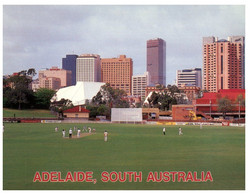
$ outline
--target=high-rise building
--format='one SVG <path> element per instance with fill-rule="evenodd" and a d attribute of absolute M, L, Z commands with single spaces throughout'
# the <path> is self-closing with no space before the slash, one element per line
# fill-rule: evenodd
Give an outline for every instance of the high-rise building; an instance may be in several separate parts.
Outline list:
<path fill-rule="evenodd" d="M 101 77 L 102 82 L 107 83 L 109 83 L 113 88 L 117 88 L 122 89 L 129 95 L 131 95 L 132 91 L 131 90 L 132 84 L 133 66 L 133 62 L 131 58 L 126 58 L 126 55 L 120 55 L 119 58 L 109 58 L 101 59 Z"/>
<path fill-rule="evenodd" d="M 150 76 L 149 86 L 150 85 L 154 85 L 159 84 L 166 85 L 166 42 L 162 39 L 158 38 L 156 39 L 148 40 L 147 43 L 147 71 L 149 72 Z"/>
<path fill-rule="evenodd" d="M 69 70 L 72 72 L 72 79 L 71 84 L 74 85 L 76 84 L 76 60 L 78 56 L 78 55 L 73 54 L 69 54 L 65 56 L 67 57 L 66 58 L 62 58 L 62 69 Z"/>
<path fill-rule="evenodd" d="M 242 49 L 243 57 L 242 55 L 241 65 L 243 77 L 243 89 L 245 89 L 245 37 L 243 36 L 231 36 L 227 38 L 229 39 L 229 41 L 233 43 L 239 43 L 242 45 Z"/>
<path fill-rule="evenodd" d="M 239 89 L 244 88 L 244 65 L 244 36 L 234 36 L 232 37 L 228 37 L 228 40 L 223 39 L 219 40 L 214 37 L 204 37 L 203 40 L 203 89 L 204 89 L 210 92 L 218 92 L 219 89 Z"/>
<path fill-rule="evenodd" d="M 176 79 L 176 83 L 177 87 L 191 86 L 195 86 L 201 88 L 202 86 L 202 79 L 201 68 L 193 68 L 195 69 L 191 69 L 177 70 Z"/>
<path fill-rule="evenodd" d="M 101 71 L 100 60 L 100 56 L 95 54 L 85 54 L 78 56 L 78 58 L 76 60 L 76 81 L 93 82 L 100 82 L 101 80 Z"/>
<path fill-rule="evenodd" d="M 52 79 L 54 83 L 54 80 L 57 84 L 54 85 L 57 86 L 58 86 L 58 79 L 60 79 L 60 87 L 58 88 L 69 86 L 71 86 L 72 82 L 71 84 L 72 78 L 71 80 L 72 72 L 68 70 L 60 69 L 57 67 L 52 67 L 51 69 L 41 70 L 39 72 L 39 76 L 40 88 L 42 88 L 46 85 L 42 86 L 44 85 L 40 82 L 44 79 L 42 78 L 59 78 L 57 79 Z M 49 83 L 48 79 L 47 80 Z"/>
<path fill-rule="evenodd" d="M 145 99 L 145 90 L 147 86 L 149 83 L 149 73 L 147 72 L 145 73 L 143 74 L 145 75 L 140 75 L 132 76 L 132 95 L 135 96 L 139 95 L 142 98 L 140 99 Z"/>
<path fill-rule="evenodd" d="M 39 82 L 40 88 L 45 88 L 50 89 L 57 90 L 61 88 L 61 82 L 60 78 L 52 77 L 43 77 L 39 79 Z"/>

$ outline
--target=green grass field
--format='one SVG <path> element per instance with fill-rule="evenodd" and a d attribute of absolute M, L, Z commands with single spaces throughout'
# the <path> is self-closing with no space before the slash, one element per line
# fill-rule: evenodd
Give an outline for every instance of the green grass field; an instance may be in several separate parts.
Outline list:
<path fill-rule="evenodd" d="M 52 118 L 56 118 L 56 116 L 52 114 L 51 114 L 49 110 L 35 109 L 28 109 L 24 110 L 10 109 L 4 108 L 3 111 L 3 117 L 14 117 L 14 113 L 16 118 L 34 118 L 32 117 L 38 118 L 45 117 Z"/>
<path fill-rule="evenodd" d="M 11 189 L 48 190 L 56 189 L 57 190 L 95 190 L 99 189 L 146 190 L 235 190 L 245 190 L 245 129 L 237 127 L 221 127 L 203 126 L 202 130 L 197 126 L 182 126 L 184 136 L 178 136 L 178 126 L 167 126 L 166 136 L 162 135 L 162 126 L 158 125 L 103 124 L 5 124 L 5 130 L 3 134 L 3 189 L 7 190 Z M 213 178 L 213 182 L 146 182 L 147 175 L 151 171 L 196 171 L 199 173 L 202 171 L 211 171 Z M 97 180 L 97 184 L 82 182 L 53 183 L 51 182 L 32 182 L 36 171 L 59 171 L 64 175 L 69 171 L 93 171 L 94 175 Z M 117 182 L 113 183 L 109 182 L 105 183 L 101 181 L 101 173 L 104 171 L 138 171 L 142 171 L 142 182 Z M 86 137 L 75 139 L 66 139 L 62 138 L 61 130 L 64 128 L 68 131 L 69 127 L 77 126 L 81 128 L 88 125 L 93 128 L 96 128 L 97 133 Z M 108 130 L 109 134 L 108 142 L 103 142 L 103 134 L 104 130 Z M 59 132 L 54 131 L 55 126 L 59 126 Z"/>

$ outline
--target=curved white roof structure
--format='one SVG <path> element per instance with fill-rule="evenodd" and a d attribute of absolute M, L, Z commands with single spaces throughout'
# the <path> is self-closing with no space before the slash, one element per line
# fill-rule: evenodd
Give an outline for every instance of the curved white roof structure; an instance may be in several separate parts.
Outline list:
<path fill-rule="evenodd" d="M 55 96 L 52 97 L 51 102 L 56 101 L 58 101 L 62 99 L 67 99 L 71 100 L 74 106 L 86 104 L 85 103 L 86 100 L 90 100 L 97 94 L 100 89 L 105 83 L 99 82 L 76 82 L 78 83 L 74 86 L 71 86 L 59 89 L 55 95 Z"/>

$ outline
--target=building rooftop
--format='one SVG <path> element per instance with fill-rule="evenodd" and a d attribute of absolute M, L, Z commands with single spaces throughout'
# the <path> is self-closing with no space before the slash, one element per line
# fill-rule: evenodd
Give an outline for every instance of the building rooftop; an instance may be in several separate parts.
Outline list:
<path fill-rule="evenodd" d="M 64 113 L 89 113 L 90 111 L 81 106 L 75 106 L 75 107 L 65 110 Z"/>
<path fill-rule="evenodd" d="M 229 42 L 229 41 L 225 39 L 221 39 L 216 42 Z"/>
<path fill-rule="evenodd" d="M 86 100 L 90 100 L 97 94 L 100 89 L 102 85 L 105 85 L 105 83 L 99 82 L 77 82 L 76 85 L 62 88 L 58 90 L 56 94 L 52 97 L 51 101 L 58 101 L 62 99 L 68 99 L 72 101 L 72 103 L 74 106 L 86 104 L 85 103 Z"/>

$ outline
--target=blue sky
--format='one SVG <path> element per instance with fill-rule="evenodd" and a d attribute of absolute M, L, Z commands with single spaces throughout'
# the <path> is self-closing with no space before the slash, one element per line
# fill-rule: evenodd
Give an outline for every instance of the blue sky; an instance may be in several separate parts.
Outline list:
<path fill-rule="evenodd" d="M 3 5 L 3 74 L 11 74 L 15 72 L 31 68 L 35 68 L 38 71 L 43 68 L 49 68 L 52 66 L 57 66 L 61 67 L 62 58 L 67 54 L 73 53 L 78 54 L 91 53 L 98 54 L 103 58 L 117 57 L 122 54 L 133 59 L 134 65 L 134 75 L 143 74 L 146 70 L 146 41 L 150 39 L 159 37 L 166 41 L 166 78 L 167 84 L 173 84 L 176 74 L 176 70 L 188 68 L 202 67 L 202 38 L 208 36 L 213 36 L 226 39 L 228 36 L 239 35 L 245 36 L 245 7 L 242 5 L 230 5 L 226 6 L 212 5 L 202 5 L 198 6 L 186 5 L 104 5 L 47 5 L 35 5 L 31 6 L 23 5 Z"/>

